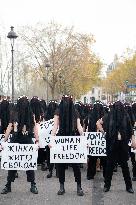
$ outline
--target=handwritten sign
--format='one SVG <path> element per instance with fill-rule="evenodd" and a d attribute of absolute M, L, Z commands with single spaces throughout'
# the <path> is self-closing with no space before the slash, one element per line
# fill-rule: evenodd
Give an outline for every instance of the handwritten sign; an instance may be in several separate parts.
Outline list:
<path fill-rule="evenodd" d="M 52 146 L 50 150 L 50 159 L 51 163 L 87 163 L 87 146 L 86 137 L 84 136 L 55 136 L 57 137 L 52 136 L 51 139 L 50 145 Z"/>
<path fill-rule="evenodd" d="M 88 155 L 95 156 L 106 156 L 106 142 L 105 135 L 100 132 L 86 132 L 85 135 L 87 138 L 88 151 Z"/>
<path fill-rule="evenodd" d="M 45 121 L 40 123 L 38 129 L 39 140 L 39 144 L 40 148 L 45 148 L 45 146 L 47 146 L 50 142 L 51 132 L 54 124 L 54 120 L 52 118 L 51 120 Z"/>
<path fill-rule="evenodd" d="M 31 144 L 27 144 L 9 143 L 3 143 L 4 150 L 3 148 L 2 152 L 1 165 L 1 169 L 10 170 L 36 170 L 37 168 L 37 158 L 38 156 L 37 145 Z"/>
<path fill-rule="evenodd" d="M 5 135 L 4 134 L 0 134 L 0 144 L 4 141 Z M 8 138 L 8 141 L 9 143 L 12 136 L 12 134 L 10 134 Z"/>

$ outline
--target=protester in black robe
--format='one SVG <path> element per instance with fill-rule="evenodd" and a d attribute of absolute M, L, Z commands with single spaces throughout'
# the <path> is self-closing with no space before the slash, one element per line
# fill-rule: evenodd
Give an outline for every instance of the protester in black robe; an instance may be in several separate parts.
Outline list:
<path fill-rule="evenodd" d="M 54 118 L 54 116 L 55 112 L 58 107 L 58 103 L 55 101 L 53 100 L 49 102 L 46 115 L 46 120 L 49 120 Z M 49 169 L 49 174 L 48 172 L 47 178 L 51 178 L 52 177 L 54 164 L 52 163 L 50 163 L 50 150 L 49 146 L 46 147 L 47 155 L 47 165 Z M 57 175 L 57 164 L 56 166 L 56 177 Z"/>
<path fill-rule="evenodd" d="M 30 106 L 33 113 L 34 114 L 36 123 L 40 123 L 43 119 L 44 121 L 44 112 L 41 102 L 37 96 L 35 96 L 31 98 L 30 102 Z M 39 148 L 38 153 L 38 155 L 37 164 L 41 166 L 41 170 L 44 171 L 46 170 L 45 165 L 46 155 L 45 148 Z"/>
<path fill-rule="evenodd" d="M 136 181 L 136 166 L 135 153 L 133 152 L 131 152 L 131 146 L 129 146 L 129 154 L 131 159 L 132 165 L 132 170 L 133 176 L 132 181 Z M 125 109 L 128 114 L 129 115 L 132 126 L 134 129 L 135 120 L 131 105 L 128 103 L 124 103 L 124 105 Z"/>
<path fill-rule="evenodd" d="M 132 186 L 132 183 L 129 170 L 128 163 L 128 143 L 131 138 L 132 140 L 132 146 L 136 148 L 136 144 L 135 140 L 133 136 L 133 130 L 129 116 L 126 112 L 124 108 L 124 106 L 120 101 L 116 101 L 113 105 L 111 110 L 109 114 L 104 116 L 102 119 L 97 122 L 97 128 L 101 131 L 103 131 L 103 127 L 106 132 L 106 144 L 107 158 L 107 162 L 105 178 L 104 192 L 108 192 L 110 189 L 114 166 L 116 161 L 119 160 L 119 162 L 121 166 L 124 179 L 126 186 L 126 191 L 130 193 L 134 193 Z"/>
<path fill-rule="evenodd" d="M 104 110 L 103 106 L 101 102 L 97 101 L 98 102 L 94 103 L 93 109 L 91 111 L 88 118 L 88 132 L 97 132 L 97 128 L 96 123 L 98 120 L 99 119 L 103 117 L 104 115 Z M 88 160 L 87 173 L 87 179 L 89 180 L 94 179 L 94 177 L 96 174 L 96 166 L 98 158 L 101 160 L 101 164 L 103 167 L 103 176 L 105 176 L 105 171 L 106 157 L 94 156 L 88 156 Z"/>
<path fill-rule="evenodd" d="M 80 118 L 78 112 L 75 108 L 72 97 L 64 96 L 63 96 L 58 109 L 55 114 L 54 119 L 54 126 L 52 132 L 52 136 L 55 136 L 56 134 L 57 129 L 59 129 L 57 135 L 60 136 L 75 136 L 77 132 L 76 130 L 78 129 L 78 131 L 80 134 L 81 136 L 83 133 L 83 129 L 80 123 Z M 82 196 L 84 195 L 83 191 L 81 187 L 81 175 L 80 168 L 79 164 L 73 163 L 72 165 L 74 173 L 75 178 L 75 182 L 77 182 L 77 194 L 78 196 Z M 66 164 L 64 163 L 62 164 L 58 164 L 58 170 L 60 186 L 60 190 L 58 191 L 58 195 L 63 195 L 65 192 L 64 184 L 65 180 L 65 168 Z"/>
<path fill-rule="evenodd" d="M 26 96 L 22 96 L 24 97 L 20 97 L 17 101 L 17 105 L 15 110 L 14 108 L 10 114 L 10 121 L 8 126 L 6 130 L 4 141 L 6 142 L 7 141 L 10 134 L 12 131 L 12 137 L 10 142 L 12 143 L 29 144 L 33 144 L 33 143 L 32 139 L 34 134 L 35 138 L 35 143 L 39 144 L 38 143 L 38 135 L 37 126 L 34 115 L 33 114 L 31 110 L 29 101 L 27 97 Z M 7 183 L 1 193 L 2 194 L 6 194 L 9 192 L 11 192 L 11 183 L 14 182 L 14 181 L 16 177 L 16 170 L 9 170 L 8 172 Z M 31 182 L 31 186 L 30 191 L 35 194 L 38 194 L 38 192 L 35 181 L 35 175 L 34 170 L 28 170 L 27 172 L 26 170 L 27 177 L 27 181 L 30 182 Z"/>

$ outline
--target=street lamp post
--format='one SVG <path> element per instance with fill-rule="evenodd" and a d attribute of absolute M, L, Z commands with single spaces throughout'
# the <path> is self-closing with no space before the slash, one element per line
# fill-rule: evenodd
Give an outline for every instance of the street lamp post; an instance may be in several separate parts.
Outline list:
<path fill-rule="evenodd" d="M 14 28 L 15 27 L 11 26 L 11 30 L 8 34 L 7 38 L 9 38 L 11 42 L 11 47 L 12 61 L 12 67 L 11 65 L 12 71 L 12 102 L 14 102 L 14 55 L 13 57 L 14 49 L 14 42 L 17 37 L 18 37 L 16 33 L 14 32 Z"/>
<path fill-rule="evenodd" d="M 48 73 L 49 75 L 48 69 L 51 67 L 49 63 L 46 63 L 45 68 L 46 66 L 47 76 L 47 105 L 48 103 L 49 95 L 48 97 L 49 94 L 48 87 L 49 89 L 48 84 Z"/>

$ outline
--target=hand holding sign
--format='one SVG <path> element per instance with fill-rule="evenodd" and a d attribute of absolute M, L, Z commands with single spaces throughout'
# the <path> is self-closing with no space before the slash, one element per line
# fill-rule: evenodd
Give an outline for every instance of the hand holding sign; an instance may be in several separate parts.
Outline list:
<path fill-rule="evenodd" d="M 136 139 L 135 135 L 132 135 L 132 140 L 131 147 L 134 149 L 136 149 Z"/>
<path fill-rule="evenodd" d="M 2 145 L 0 145 L 0 151 L 2 151 L 3 147 L 2 149 Z"/>

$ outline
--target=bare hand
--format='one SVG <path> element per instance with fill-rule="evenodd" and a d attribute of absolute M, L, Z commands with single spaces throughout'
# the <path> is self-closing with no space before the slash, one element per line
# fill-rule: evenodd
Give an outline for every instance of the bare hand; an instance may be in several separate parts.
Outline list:
<path fill-rule="evenodd" d="M 134 140 L 132 140 L 131 148 L 132 147 L 134 149 L 136 149 L 136 141 Z"/>
<path fill-rule="evenodd" d="M 53 147 L 49 144 L 48 147 L 51 148 Z"/>

